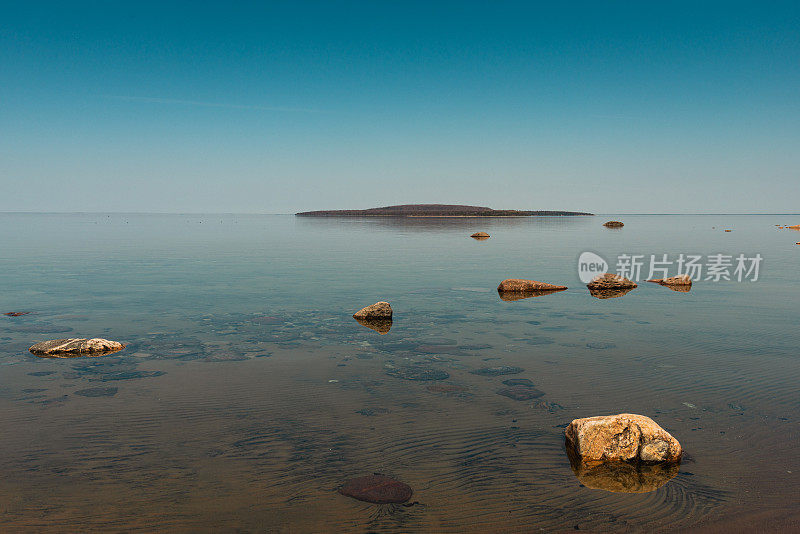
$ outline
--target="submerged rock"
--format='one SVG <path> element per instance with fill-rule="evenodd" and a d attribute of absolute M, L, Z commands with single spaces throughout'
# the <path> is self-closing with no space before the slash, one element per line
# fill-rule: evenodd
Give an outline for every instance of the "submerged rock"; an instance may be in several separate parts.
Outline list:
<path fill-rule="evenodd" d="M 514 379 L 505 379 L 502 383 L 507 386 L 519 386 L 534 387 L 533 383 L 530 379 L 522 378 L 516 378 Z"/>
<path fill-rule="evenodd" d="M 392 317 L 393 311 L 389 303 L 384 301 L 381 301 L 361 309 L 352 316 L 357 319 L 391 319 Z"/>
<path fill-rule="evenodd" d="M 87 397 L 110 397 L 116 395 L 119 389 L 115 387 L 110 387 L 106 388 L 102 387 L 96 388 L 89 388 L 81 390 L 75 392 L 76 395 Z"/>
<path fill-rule="evenodd" d="M 446 380 L 450 375 L 446 371 L 430 367 L 418 365 L 409 365 L 406 366 L 391 368 L 386 371 L 386 374 L 393 377 L 408 380 L 420 381 L 435 380 Z"/>
<path fill-rule="evenodd" d="M 625 224 L 620 221 L 613 221 L 613 220 L 605 223 L 602 225 L 608 228 L 620 228 L 624 226 L 624 225 Z"/>
<path fill-rule="evenodd" d="M 680 461 L 682 449 L 678 441 L 651 419 L 645 416 L 625 413 L 616 415 L 591 417 L 573 420 L 565 431 L 567 446 L 576 455 L 584 461 L 593 462 L 617 461 L 639 463 L 675 463 Z"/>
<path fill-rule="evenodd" d="M 498 390 L 496 394 L 503 396 L 519 401 L 530 400 L 544 396 L 544 392 L 541 391 L 534 387 L 526 385 L 514 385 L 509 387 Z"/>
<path fill-rule="evenodd" d="M 426 387 L 429 392 L 436 393 L 443 393 L 447 394 L 452 393 L 462 393 L 468 391 L 468 388 L 462 386 L 446 384 L 434 384 Z"/>
<path fill-rule="evenodd" d="M 13 317 L 17 317 L 27 315 L 31 313 L 32 312 L 8 312 L 3 314 L 6 316 Z"/>
<path fill-rule="evenodd" d="M 692 286 L 692 280 L 687 273 L 679 275 L 662 279 L 653 279 L 647 280 L 648 282 L 657 283 L 664 286 Z"/>
<path fill-rule="evenodd" d="M 413 494 L 413 490 L 409 485 L 384 475 L 376 474 L 355 478 L 348 481 L 338 490 L 340 494 L 354 498 L 361 501 L 378 504 L 403 503 L 409 500 Z"/>
<path fill-rule="evenodd" d="M 88 354 L 95 355 L 107 354 L 119 351 L 125 348 L 125 344 L 100 338 L 85 339 L 79 338 L 71 338 L 67 339 L 51 340 L 35 344 L 29 348 L 30 352 L 38 356 L 50 356 L 57 357 L 61 355 L 70 356 L 75 356 Z"/>
<path fill-rule="evenodd" d="M 377 332 L 382 335 L 387 334 L 390 330 L 392 326 L 392 319 L 372 319 L 356 318 L 356 321 L 360 324 L 365 327 L 373 330 Z"/>
<path fill-rule="evenodd" d="M 511 366 L 497 366 L 499 367 L 484 368 L 476 369 L 469 372 L 472 374 L 482 376 L 496 376 L 514 374 L 518 374 L 524 372 L 523 368 Z"/>

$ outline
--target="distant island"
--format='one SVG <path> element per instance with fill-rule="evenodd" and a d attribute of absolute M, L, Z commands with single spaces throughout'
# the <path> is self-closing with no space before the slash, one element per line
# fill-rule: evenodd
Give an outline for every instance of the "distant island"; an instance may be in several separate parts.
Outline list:
<path fill-rule="evenodd" d="M 355 217 L 378 216 L 401 217 L 517 217 L 540 216 L 590 216 L 594 214 L 583 212 L 538 210 L 534 211 L 512 210 L 495 210 L 489 207 L 458 205 L 434 204 L 409 204 L 358 210 L 330 210 L 312 211 L 296 213 L 296 216 L 315 217 Z"/>

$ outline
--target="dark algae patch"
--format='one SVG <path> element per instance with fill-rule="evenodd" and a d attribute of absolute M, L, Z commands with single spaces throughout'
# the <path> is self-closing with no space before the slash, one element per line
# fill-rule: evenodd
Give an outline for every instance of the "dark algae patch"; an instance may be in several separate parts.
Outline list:
<path fill-rule="evenodd" d="M 469 372 L 472 374 L 482 376 L 498 376 L 505 375 L 518 374 L 524 372 L 523 368 L 512 366 L 500 366 L 496 367 L 491 367 L 476 369 Z"/>
<path fill-rule="evenodd" d="M 533 387 L 522 385 L 518 385 L 500 389 L 496 394 L 503 396 L 519 401 L 529 400 L 538 398 L 544 395 L 545 393 Z"/>
<path fill-rule="evenodd" d="M 402 366 L 404 367 L 391 368 L 386 371 L 386 374 L 393 377 L 408 380 L 420 381 L 433 380 L 446 380 L 450 375 L 446 371 L 424 366 Z"/>
<path fill-rule="evenodd" d="M 409 485 L 384 475 L 378 474 L 359 477 L 349 480 L 337 491 L 341 494 L 361 501 L 378 504 L 403 503 L 409 500 L 413 494 L 413 490 Z"/>
<path fill-rule="evenodd" d="M 117 394 L 118 388 L 114 387 L 110 387 L 106 388 L 102 387 L 98 387 L 96 388 L 90 388 L 79 390 L 75 392 L 76 395 L 86 397 L 111 397 Z"/>

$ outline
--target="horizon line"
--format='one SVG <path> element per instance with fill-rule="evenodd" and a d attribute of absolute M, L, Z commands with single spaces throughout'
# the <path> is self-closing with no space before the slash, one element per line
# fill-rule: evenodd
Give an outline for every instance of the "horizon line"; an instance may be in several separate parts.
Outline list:
<path fill-rule="evenodd" d="M 288 215 L 296 215 L 304 212 L 182 212 L 148 211 L 113 212 L 103 211 L 38 211 L 16 210 L 0 210 L 0 214 L 59 215 Z M 673 213 L 667 212 L 659 213 L 633 212 L 629 213 L 615 212 L 593 213 L 593 216 L 607 215 L 640 216 L 685 215 L 703 216 L 720 215 L 771 215 L 800 216 L 800 213 L 784 212 L 714 212 L 692 213 Z M 536 211 L 563 211 L 561 210 L 532 210 Z M 526 218 L 539 217 L 548 217 L 546 216 L 526 216 Z M 551 216 L 554 217 L 570 217 L 569 215 Z"/>

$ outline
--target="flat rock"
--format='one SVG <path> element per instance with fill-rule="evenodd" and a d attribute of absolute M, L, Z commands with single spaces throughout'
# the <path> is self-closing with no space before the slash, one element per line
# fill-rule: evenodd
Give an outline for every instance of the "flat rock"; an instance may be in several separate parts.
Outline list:
<path fill-rule="evenodd" d="M 620 221 L 608 221 L 602 225 L 608 228 L 620 228 L 624 226 L 624 223 Z"/>
<path fill-rule="evenodd" d="M 531 386 L 523 385 L 514 385 L 497 391 L 497 394 L 503 396 L 519 401 L 530 400 L 544 396 L 545 393 Z"/>
<path fill-rule="evenodd" d="M 476 369 L 469 372 L 472 374 L 482 376 L 497 376 L 513 374 L 518 374 L 524 372 L 523 368 L 511 366 L 500 366 L 496 367 L 491 367 Z"/>
<path fill-rule="evenodd" d="M 29 349 L 31 353 L 40 356 L 56 356 L 60 355 L 105 354 L 119 351 L 125 348 L 125 344 L 100 338 L 85 339 L 79 338 L 51 340 L 35 344 Z"/>
<path fill-rule="evenodd" d="M 648 282 L 657 283 L 661 285 L 668 286 L 692 286 L 692 279 L 686 274 L 679 275 L 662 279 L 653 279 L 647 280 Z"/>
<path fill-rule="evenodd" d="M 471 237 L 480 240 L 488 239 L 490 236 L 488 233 L 484 232 L 478 232 L 471 234 L 470 238 Z"/>
<path fill-rule="evenodd" d="M 641 415 L 624 413 L 616 415 L 591 417 L 573 420 L 565 431 L 567 447 L 585 462 L 620 461 L 638 463 L 675 463 L 680 461 L 682 450 L 679 442 L 650 418 Z"/>
<path fill-rule="evenodd" d="M 604 273 L 594 278 L 587 286 L 591 290 L 607 290 L 611 289 L 615 290 L 622 289 L 632 289 L 638 287 L 636 283 L 619 275 L 612 273 Z"/>
<path fill-rule="evenodd" d="M 499 293 L 512 292 L 526 292 L 549 291 L 549 292 L 566 290 L 567 286 L 556 285 L 548 283 L 531 280 L 521 279 L 506 279 L 501 282 L 497 289 Z"/>
<path fill-rule="evenodd" d="M 357 319 L 391 319 L 393 312 L 389 302 L 381 301 L 363 308 L 355 313 L 353 317 Z"/>
<path fill-rule="evenodd" d="M 17 317 L 27 315 L 31 313 L 32 312 L 8 312 L 3 314 L 6 316 L 13 317 Z"/>
<path fill-rule="evenodd" d="M 446 371 L 430 367 L 418 365 L 410 365 L 400 367 L 387 369 L 386 374 L 393 377 L 408 380 L 420 381 L 437 380 L 446 380 L 450 375 Z"/>
<path fill-rule="evenodd" d="M 349 480 L 338 490 L 340 494 L 365 502 L 380 504 L 399 503 L 403 503 L 409 500 L 413 494 L 413 490 L 409 485 L 384 475 L 378 474 L 374 474 L 356 478 Z"/>

